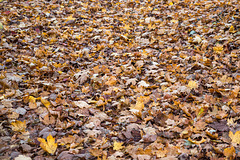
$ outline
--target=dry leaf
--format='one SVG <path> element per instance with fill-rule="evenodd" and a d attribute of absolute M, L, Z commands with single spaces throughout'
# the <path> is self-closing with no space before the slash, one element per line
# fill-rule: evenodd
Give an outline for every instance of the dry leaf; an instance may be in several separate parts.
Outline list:
<path fill-rule="evenodd" d="M 31 160 L 31 158 L 27 156 L 23 155 L 19 155 L 13 160 Z"/>
<path fill-rule="evenodd" d="M 229 132 L 229 136 L 232 140 L 232 143 L 240 144 L 240 131 L 237 131 L 234 135 L 232 131 Z"/>
<path fill-rule="evenodd" d="M 22 121 L 24 122 L 20 121 L 16 120 L 16 121 L 11 123 L 12 127 L 12 129 L 13 131 L 24 132 L 26 128 L 26 121 Z"/>
<path fill-rule="evenodd" d="M 234 159 L 236 155 L 236 152 L 234 147 L 232 145 L 232 147 L 224 149 L 223 153 L 226 157 L 226 158 L 230 159 Z"/>
<path fill-rule="evenodd" d="M 113 146 L 114 145 L 113 149 L 116 150 L 120 150 L 124 148 L 125 147 L 121 145 L 123 145 L 123 142 L 120 142 L 114 141 L 114 142 Z"/>
<path fill-rule="evenodd" d="M 29 98 L 29 108 L 32 109 L 36 109 L 37 107 L 36 98 L 32 96 L 29 96 L 28 100 Z"/>
<path fill-rule="evenodd" d="M 45 107 L 48 108 L 49 108 L 51 104 L 50 103 L 49 101 L 41 97 L 41 101 L 43 105 L 44 104 Z"/>
<path fill-rule="evenodd" d="M 192 89 L 198 88 L 198 83 L 194 81 L 189 81 L 188 86 L 191 90 Z"/>
<path fill-rule="evenodd" d="M 42 138 L 38 138 L 38 140 L 41 144 L 40 145 L 43 150 L 51 154 L 54 154 L 57 148 L 57 143 L 55 143 L 55 137 L 54 139 L 50 133 L 47 138 L 47 141 L 44 141 L 46 140 Z"/>
<path fill-rule="evenodd" d="M 105 84 L 111 86 L 115 85 L 117 82 L 117 81 L 116 77 L 112 76 L 111 76 Z"/>
<path fill-rule="evenodd" d="M 229 30 L 230 33 L 235 33 L 236 32 L 234 26 L 231 26 Z"/>
<path fill-rule="evenodd" d="M 199 145 L 202 143 L 203 143 L 207 140 L 203 138 L 199 141 L 192 140 L 189 136 L 188 141 L 190 141 L 192 143 Z"/>
<path fill-rule="evenodd" d="M 82 101 L 73 101 L 73 105 L 82 109 L 83 108 L 89 108 L 92 106 L 87 103 L 88 102 Z"/>

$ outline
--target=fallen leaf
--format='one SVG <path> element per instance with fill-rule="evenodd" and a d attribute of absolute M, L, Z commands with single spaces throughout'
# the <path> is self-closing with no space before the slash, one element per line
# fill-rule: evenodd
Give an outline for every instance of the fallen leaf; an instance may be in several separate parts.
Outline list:
<path fill-rule="evenodd" d="M 47 142 L 46 140 L 42 138 L 38 138 L 38 140 L 41 144 L 40 145 L 43 150 L 51 154 L 54 154 L 57 148 L 57 143 L 55 143 L 55 137 L 54 139 L 50 133 L 47 138 Z"/>
<path fill-rule="evenodd" d="M 194 81 L 189 81 L 188 86 L 191 90 L 192 89 L 198 88 L 198 83 Z"/>
<path fill-rule="evenodd" d="M 192 140 L 189 136 L 188 141 L 190 141 L 192 143 L 199 145 L 202 143 L 203 143 L 207 140 L 203 138 L 199 141 Z"/>
<path fill-rule="evenodd" d="M 235 33 L 236 32 L 234 26 L 231 26 L 229 30 L 230 33 Z"/>
<path fill-rule="evenodd" d="M 217 130 L 222 132 L 225 131 L 229 131 L 229 126 L 228 128 L 227 121 L 226 120 L 222 120 L 218 122 L 214 122 L 210 124 L 209 125 L 209 126 Z"/>
<path fill-rule="evenodd" d="M 105 84 L 111 86 L 115 85 L 117 82 L 117 81 L 116 77 L 112 76 L 111 76 Z"/>
<path fill-rule="evenodd" d="M 232 131 L 229 132 L 229 136 L 232 140 L 232 143 L 240 144 L 240 131 L 237 131 L 234 135 Z"/>
<path fill-rule="evenodd" d="M 223 153 L 224 155 L 224 157 L 225 155 L 227 159 L 234 159 L 236 155 L 236 152 L 234 147 L 232 145 L 232 147 L 224 149 Z"/>
<path fill-rule="evenodd" d="M 48 108 L 49 108 L 50 104 L 51 105 L 49 101 L 41 97 L 41 101 L 43 105 L 44 104 L 45 107 Z"/>
<path fill-rule="evenodd" d="M 120 150 L 124 148 L 125 147 L 121 145 L 123 145 L 123 142 L 120 142 L 114 141 L 113 147 L 114 145 L 113 150 Z"/>
<path fill-rule="evenodd" d="M 218 45 L 215 47 L 213 47 L 213 50 L 218 53 L 221 53 L 223 50 L 223 46 L 222 45 Z"/>
<path fill-rule="evenodd" d="M 26 128 L 26 121 L 22 121 L 24 122 L 20 121 L 16 120 L 16 121 L 11 123 L 12 127 L 12 129 L 13 131 L 24 132 Z"/>
<path fill-rule="evenodd" d="M 32 96 L 29 96 L 28 100 L 29 98 L 29 108 L 32 109 L 36 109 L 37 107 L 36 98 Z"/>
<path fill-rule="evenodd" d="M 88 102 L 82 101 L 73 101 L 73 105 L 80 108 L 80 109 L 85 108 L 89 108 L 92 106 L 87 103 Z"/>
<path fill-rule="evenodd" d="M 31 160 L 31 158 L 27 156 L 23 155 L 19 155 L 13 160 Z"/>

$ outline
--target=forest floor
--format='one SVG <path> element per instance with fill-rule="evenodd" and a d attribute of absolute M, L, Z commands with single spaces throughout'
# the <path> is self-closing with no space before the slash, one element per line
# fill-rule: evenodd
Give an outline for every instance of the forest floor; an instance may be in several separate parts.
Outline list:
<path fill-rule="evenodd" d="M 38 0 L 20 1 L 0 0 L 0 135 L 0 159 L 5 160 L 45 160 L 58 159 L 62 160 L 79 159 L 100 159 L 104 160 L 127 159 L 148 160 L 152 159 L 167 160 L 210 159 L 208 160 L 240 159 L 240 21 L 239 12 L 240 4 L 238 0 L 175 0 L 147 1 L 141 0 L 109 1 L 105 0 L 71 1 L 62 1 L 58 0 L 48 1 Z"/>

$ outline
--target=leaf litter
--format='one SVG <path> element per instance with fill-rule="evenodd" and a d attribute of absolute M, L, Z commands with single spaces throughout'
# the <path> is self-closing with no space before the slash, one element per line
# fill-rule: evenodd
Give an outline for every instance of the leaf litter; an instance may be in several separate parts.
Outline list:
<path fill-rule="evenodd" d="M 239 159 L 239 142 L 240 123 L 239 119 L 240 107 L 239 102 L 240 62 L 239 58 L 240 34 L 239 4 L 237 0 L 225 1 L 191 1 L 187 0 L 145 1 L 94 1 L 11 1 L 1 0 L 0 31 L 0 116 L 0 158 L 5 159 L 153 159 Z"/>

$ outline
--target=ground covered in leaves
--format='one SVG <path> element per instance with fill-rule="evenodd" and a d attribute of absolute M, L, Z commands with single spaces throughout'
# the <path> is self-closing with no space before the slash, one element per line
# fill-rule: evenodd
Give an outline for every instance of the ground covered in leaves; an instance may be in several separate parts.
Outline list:
<path fill-rule="evenodd" d="M 33 159 L 37 160 L 52 159 L 136 159 L 140 160 L 159 159 L 163 160 L 208 159 L 240 159 L 240 153 L 240 97 L 239 93 L 240 71 L 240 24 L 239 9 L 240 5 L 238 0 L 194 0 L 135 1 L 131 0 L 117 1 L 92 0 L 86 1 L 45 1 L 41 0 L 17 1 L 1 0 L 0 31 L 0 153 L 1 159 Z"/>

